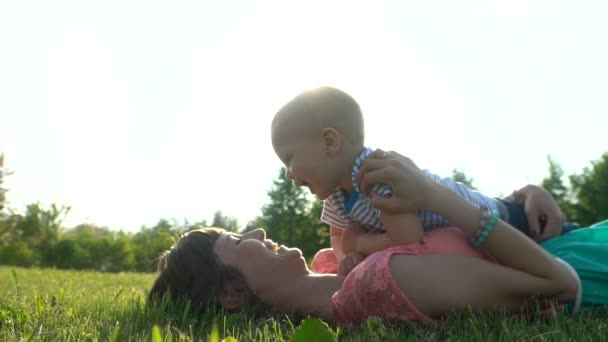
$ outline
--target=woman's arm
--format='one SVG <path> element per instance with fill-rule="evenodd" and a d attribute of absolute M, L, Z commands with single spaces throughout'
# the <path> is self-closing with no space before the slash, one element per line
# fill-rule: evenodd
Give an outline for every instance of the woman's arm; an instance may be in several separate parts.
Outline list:
<path fill-rule="evenodd" d="M 524 209 L 528 220 L 530 231 L 535 237 L 537 241 L 543 241 L 561 234 L 566 217 L 549 192 L 543 188 L 535 185 L 530 184 L 514 192 L 506 199 L 524 205 Z M 541 229 L 541 218 L 545 221 L 544 229 Z"/>
<path fill-rule="evenodd" d="M 440 214 L 453 224 L 459 227 L 469 236 L 473 236 L 479 228 L 481 217 L 480 209 L 471 204 L 444 186 L 431 181 L 410 159 L 393 152 L 388 154 L 381 151 L 376 151 L 366 159 L 360 170 L 359 178 L 362 191 L 366 190 L 369 184 L 383 183 L 392 187 L 393 195 L 389 198 L 373 198 L 374 206 L 385 211 L 396 213 L 413 212 L 423 208 Z M 576 281 L 566 269 L 533 241 L 503 221 L 499 221 L 482 246 L 503 265 L 525 273 L 546 285 L 531 289 L 529 295 L 554 296 L 561 298 L 567 297 L 574 298 L 577 288 Z"/>
<path fill-rule="evenodd" d="M 558 300 L 572 300 L 572 295 L 555 286 L 555 282 L 549 279 L 529 275 L 530 274 L 470 256 L 437 254 L 435 255 L 393 255 L 390 263 L 391 271 L 398 286 L 418 310 L 430 316 L 440 317 L 451 311 L 466 311 L 470 309 L 502 309 L 512 311 L 519 310 L 533 297 L 546 298 L 554 298 Z"/>
<path fill-rule="evenodd" d="M 571 286 L 575 283 L 568 271 L 547 252 L 522 233 L 504 222 L 499 220 L 482 247 L 494 256 L 498 262 L 504 265 L 527 273 L 533 276 L 549 280 L 561 291 L 572 290 Z M 469 236 L 473 236 L 479 228 L 481 217 L 480 209 L 460 198 L 457 194 L 436 183 L 430 191 L 426 208 L 443 216 L 450 222 L 458 226 Z"/>

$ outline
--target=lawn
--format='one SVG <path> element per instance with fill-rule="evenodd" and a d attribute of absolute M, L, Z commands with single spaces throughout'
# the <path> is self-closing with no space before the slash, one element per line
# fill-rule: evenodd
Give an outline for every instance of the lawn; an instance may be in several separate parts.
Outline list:
<path fill-rule="evenodd" d="M 254 318 L 246 313 L 233 313 L 211 312 L 199 317 L 193 316 L 186 310 L 163 310 L 146 306 L 145 295 L 154 278 L 154 274 L 128 273 L 109 273 L 4 267 L 0 268 L 0 341 L 175 341 L 208 340 L 215 323 L 220 340 L 231 337 L 239 341 L 262 341 L 293 340 L 295 332 L 296 340 L 306 339 L 306 333 L 318 334 L 324 332 L 324 325 L 314 320 L 303 320 L 286 316 L 271 316 Z M 376 319 L 369 319 L 361 328 L 349 329 L 331 328 L 331 333 L 342 341 L 440 340 L 465 341 L 608 341 L 608 309 L 576 315 L 559 314 L 549 319 L 534 321 L 500 315 L 479 315 L 463 317 L 450 317 L 441 327 L 435 328 L 422 327 L 415 324 L 389 324 Z"/>

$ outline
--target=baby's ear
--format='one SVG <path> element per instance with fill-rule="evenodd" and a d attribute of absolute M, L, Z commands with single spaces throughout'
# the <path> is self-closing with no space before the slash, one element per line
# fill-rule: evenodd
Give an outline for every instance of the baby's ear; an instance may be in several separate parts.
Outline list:
<path fill-rule="evenodd" d="M 249 300 L 251 293 L 248 287 L 242 281 L 238 281 L 227 284 L 218 297 L 218 301 L 223 308 L 227 310 L 235 310 L 240 308 L 246 304 Z"/>
<path fill-rule="evenodd" d="M 321 136 L 325 150 L 328 155 L 333 157 L 337 154 L 340 149 L 341 141 L 341 137 L 339 132 L 333 128 L 324 128 L 321 132 Z"/>

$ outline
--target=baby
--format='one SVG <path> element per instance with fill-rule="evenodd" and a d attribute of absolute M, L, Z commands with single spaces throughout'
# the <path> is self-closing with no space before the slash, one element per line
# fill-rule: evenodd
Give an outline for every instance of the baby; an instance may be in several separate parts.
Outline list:
<path fill-rule="evenodd" d="M 425 211 L 410 214 L 390 215 L 372 207 L 370 198 L 374 196 L 391 196 L 391 190 L 387 185 L 377 184 L 372 187 L 370 193 L 361 193 L 356 182 L 360 166 L 373 150 L 364 146 L 364 126 L 362 112 L 357 102 L 343 91 L 330 87 L 322 87 L 299 94 L 278 111 L 272 122 L 271 132 L 273 148 L 285 166 L 287 176 L 298 186 L 305 186 L 324 203 L 321 220 L 330 226 L 331 244 L 337 260 L 355 251 L 365 256 L 388 247 L 420 242 L 424 230 L 447 225 L 447 221 L 441 216 Z M 464 198 L 478 206 L 485 205 L 492 211 L 499 211 L 499 205 L 496 201 L 447 178 L 442 178 L 425 171 L 433 180 L 444 184 Z"/>

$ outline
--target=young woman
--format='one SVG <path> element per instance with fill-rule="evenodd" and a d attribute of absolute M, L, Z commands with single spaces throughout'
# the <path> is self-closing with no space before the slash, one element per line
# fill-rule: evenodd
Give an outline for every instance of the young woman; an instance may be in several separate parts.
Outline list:
<path fill-rule="evenodd" d="M 467 312 L 478 309 L 519 311 L 537 308 L 537 301 L 528 309 L 531 297 L 548 304 L 575 303 L 582 289 L 578 275 L 567 263 L 561 262 L 519 231 L 499 220 L 486 210 L 475 207 L 447 189 L 431 181 L 407 157 L 379 152 L 363 166 L 360 180 L 363 191 L 368 185 L 380 182 L 393 187 L 393 196 L 374 204 L 384 210 L 398 212 L 410 212 L 423 208 L 434 211 L 460 227 L 441 229 L 427 234 L 421 243 L 392 248 L 372 254 L 360 263 L 345 277 L 333 274 L 315 274 L 308 269 L 299 249 L 280 246 L 267 238 L 261 228 L 242 235 L 211 228 L 192 231 L 185 234 L 161 259 L 158 277 L 148 297 L 153 301 L 167 292 L 174 298 L 190 300 L 192 305 L 200 310 L 216 303 L 227 309 L 237 309 L 252 302 L 260 302 L 276 311 L 311 315 L 341 324 L 356 324 L 371 316 L 400 321 L 413 320 L 432 325 L 445 314 L 455 311 Z M 359 262 L 354 255 L 353 264 Z"/>

